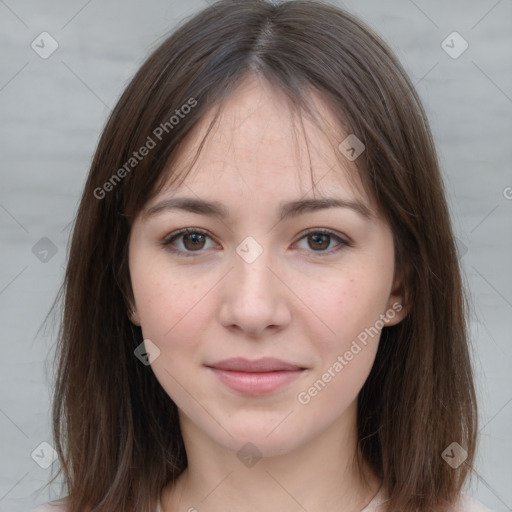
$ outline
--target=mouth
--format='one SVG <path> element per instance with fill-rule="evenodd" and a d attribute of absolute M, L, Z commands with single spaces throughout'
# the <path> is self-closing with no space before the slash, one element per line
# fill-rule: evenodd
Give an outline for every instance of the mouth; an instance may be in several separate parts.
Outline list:
<path fill-rule="evenodd" d="M 264 358 L 252 361 L 242 358 L 234 358 L 205 365 L 218 378 L 222 384 L 239 393 L 251 396 L 256 396 L 271 393 L 283 387 L 300 376 L 306 371 L 305 367 L 273 358 Z"/>

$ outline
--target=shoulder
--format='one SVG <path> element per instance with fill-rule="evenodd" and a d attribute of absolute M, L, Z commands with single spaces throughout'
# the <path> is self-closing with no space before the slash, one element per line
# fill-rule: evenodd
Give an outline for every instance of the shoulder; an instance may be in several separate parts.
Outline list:
<path fill-rule="evenodd" d="M 454 512 L 493 512 L 476 499 L 466 494 L 462 493 L 456 506 L 454 509 Z"/>
<path fill-rule="evenodd" d="M 458 500 L 450 510 L 450 512 L 493 512 L 476 499 L 464 493 L 461 493 Z M 360 512 L 381 512 L 385 510 L 387 498 L 382 489 L 374 498 L 370 504 Z"/>

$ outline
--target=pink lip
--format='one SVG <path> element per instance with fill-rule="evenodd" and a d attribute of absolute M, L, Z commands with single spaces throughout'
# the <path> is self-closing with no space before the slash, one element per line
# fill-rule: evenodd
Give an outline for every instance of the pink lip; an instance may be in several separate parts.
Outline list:
<path fill-rule="evenodd" d="M 289 371 L 292 371 L 304 369 L 303 367 L 274 358 L 266 357 L 251 361 L 247 359 L 237 357 L 209 364 L 206 365 L 206 366 L 223 370 L 242 372 L 251 372 L 255 373 L 260 372 Z"/>
<path fill-rule="evenodd" d="M 263 358 L 258 360 L 252 361 L 241 358 L 234 358 L 207 365 L 219 379 L 223 384 L 236 391 L 248 395 L 255 396 L 273 392 L 300 376 L 305 369 L 297 365 L 289 363 L 273 358 Z"/>

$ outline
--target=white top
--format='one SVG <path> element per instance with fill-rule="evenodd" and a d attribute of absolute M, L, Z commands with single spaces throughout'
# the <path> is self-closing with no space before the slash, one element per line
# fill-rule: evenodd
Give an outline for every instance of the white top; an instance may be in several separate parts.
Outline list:
<path fill-rule="evenodd" d="M 452 512 L 493 512 L 481 503 L 468 495 L 462 493 L 459 500 L 452 510 Z M 361 512 L 381 512 L 385 509 L 382 506 L 386 501 L 386 495 L 383 488 L 381 489 L 370 502 Z M 63 505 L 55 505 L 50 502 L 29 510 L 28 512 L 68 512 L 67 508 Z M 163 512 L 160 502 L 158 503 L 156 512 Z"/>

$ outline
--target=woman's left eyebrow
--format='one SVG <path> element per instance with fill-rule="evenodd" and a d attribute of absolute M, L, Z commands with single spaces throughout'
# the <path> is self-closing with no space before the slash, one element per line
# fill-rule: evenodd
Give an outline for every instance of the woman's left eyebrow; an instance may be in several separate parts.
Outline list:
<path fill-rule="evenodd" d="M 368 220 L 374 219 L 374 215 L 367 206 L 357 201 L 331 197 L 324 198 L 302 199 L 280 204 L 278 220 L 281 221 L 310 212 L 333 208 L 349 208 Z M 183 197 L 179 198 L 172 198 L 166 199 L 152 206 L 144 212 L 144 218 L 147 219 L 163 212 L 175 210 L 182 210 L 201 215 L 214 216 L 222 220 L 226 220 L 230 218 L 229 210 L 221 203 L 217 201 L 210 201 L 189 197 Z"/>

